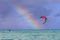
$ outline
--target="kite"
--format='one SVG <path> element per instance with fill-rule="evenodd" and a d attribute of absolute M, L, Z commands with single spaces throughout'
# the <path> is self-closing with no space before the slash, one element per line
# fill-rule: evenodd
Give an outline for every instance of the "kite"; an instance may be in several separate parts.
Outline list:
<path fill-rule="evenodd" d="M 44 16 L 39 17 L 42 18 L 44 22 L 43 24 L 46 23 L 47 19 L 47 18 L 48 17 Z"/>

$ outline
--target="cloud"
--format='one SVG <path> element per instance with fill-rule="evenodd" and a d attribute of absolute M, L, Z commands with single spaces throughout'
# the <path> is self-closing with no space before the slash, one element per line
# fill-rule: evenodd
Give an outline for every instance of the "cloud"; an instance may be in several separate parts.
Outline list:
<path fill-rule="evenodd" d="M 39 21 L 40 22 L 40 18 L 39 17 L 43 15 L 46 15 L 48 19 L 46 24 L 42 24 L 46 26 L 44 27 L 45 29 L 60 29 L 59 25 L 60 26 L 60 16 L 58 16 L 60 14 L 59 12 L 60 6 L 59 7 L 60 3 L 59 2 L 60 2 L 60 0 L 33 0 L 35 2 L 31 3 L 31 1 L 28 1 L 27 0 L 24 3 L 23 0 L 22 0 L 22 4 L 19 3 L 15 3 L 18 4 L 18 6 L 22 6 L 23 8 L 26 8 L 27 10 L 29 10 L 30 13 L 33 15 L 33 17 L 37 19 L 37 21 Z M 28 2 L 28 4 L 26 2 Z M 57 16 L 58 16 L 58 17 Z"/>
<path fill-rule="evenodd" d="M 32 25 L 27 21 L 26 20 L 23 16 L 19 16 L 21 17 L 15 15 L 15 12 L 13 16 L 13 12 L 10 16 L 8 15 L 7 17 L 1 18 L 0 19 L 0 29 L 34 29 Z"/>
<path fill-rule="evenodd" d="M 54 17 L 60 17 L 60 13 L 56 13 L 58 14 L 54 15 Z"/>
<path fill-rule="evenodd" d="M 34 28 L 27 20 L 26 22 L 26 18 L 25 20 L 23 16 L 18 14 L 12 7 L 11 5 L 6 3 L 6 1 L 4 1 L 0 0 L 0 29 L 34 29 Z"/>
<path fill-rule="evenodd" d="M 48 19 L 46 23 L 47 24 L 43 24 L 45 25 L 45 29 L 60 29 L 60 17 L 53 17 L 49 16 L 47 17 Z"/>
<path fill-rule="evenodd" d="M 28 10 L 35 19 L 36 17 L 36 20 L 40 22 L 40 18 L 39 17 L 43 15 L 45 15 L 49 18 L 48 19 L 46 24 L 44 24 L 46 28 L 44 29 L 59 29 L 60 23 L 59 19 L 60 20 L 59 16 L 60 17 L 59 7 L 60 7 L 60 6 L 58 6 L 60 4 L 55 4 L 58 2 L 60 2 L 59 0 L 24 0 L 26 1 L 22 0 L 8 0 L 10 1 L 6 1 L 12 4 L 13 5 L 21 6 L 22 7 Z M 31 29 L 32 28 L 33 29 L 30 24 L 26 21 L 25 20 L 22 15 L 18 15 L 14 10 L 13 12 L 13 8 L 4 1 L 0 0 L 0 26 L 1 28 L 0 29 L 4 29 L 8 28 L 15 29 L 21 29 L 19 28 L 24 29 L 24 28 L 27 29 Z M 47 6 L 46 7 L 46 5 L 47 5 Z M 57 9 L 57 10 L 56 11 L 56 9 Z M 52 16 L 51 17 L 51 15 L 52 15 Z M 58 16 L 58 17 L 57 18 L 57 16 Z M 25 25 L 24 26 L 24 24 L 25 24 Z M 22 28 L 22 26 L 23 26 L 23 27 Z M 28 26 L 30 27 L 27 27 Z M 54 2 L 55 2 L 55 3 L 54 3 Z"/>

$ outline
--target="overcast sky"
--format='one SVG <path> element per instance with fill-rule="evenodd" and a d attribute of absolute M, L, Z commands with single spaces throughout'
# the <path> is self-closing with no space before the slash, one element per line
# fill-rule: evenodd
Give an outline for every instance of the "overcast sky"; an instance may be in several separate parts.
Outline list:
<path fill-rule="evenodd" d="M 1 28 L 0 29 L 5 29 L 9 27 L 10 28 L 15 29 L 19 29 L 19 27 L 19 26 L 23 26 L 24 27 L 20 27 L 22 29 L 26 28 L 24 29 L 35 29 L 33 27 L 28 24 L 28 26 L 29 26 L 31 27 L 27 27 L 27 23 L 25 23 L 25 26 L 21 25 L 24 24 L 20 21 L 23 20 L 22 16 L 23 15 L 18 15 L 12 7 L 11 5 L 10 7 L 9 3 L 7 5 L 7 2 L 9 2 L 14 5 L 15 5 L 23 7 L 23 8 L 28 10 L 37 21 L 41 22 L 40 18 L 39 17 L 44 15 L 47 16 L 47 21 L 44 25 L 43 23 L 45 29 L 60 29 L 60 2 L 59 4 L 60 0 L 10 0 L 6 1 L 0 0 L 0 26 Z M 26 22 L 27 22 L 28 21 L 23 21 Z M 18 17 L 20 16 L 20 18 Z M 14 19 L 13 20 L 13 18 L 14 18 Z"/>

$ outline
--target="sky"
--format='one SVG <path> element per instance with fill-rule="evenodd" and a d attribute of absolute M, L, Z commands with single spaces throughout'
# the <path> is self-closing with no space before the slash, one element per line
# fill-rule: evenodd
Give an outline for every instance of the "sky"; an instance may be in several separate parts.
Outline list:
<path fill-rule="evenodd" d="M 28 10 L 29 13 L 28 14 L 32 16 L 36 21 L 40 22 L 43 26 L 42 28 L 45 29 L 60 29 L 60 0 L 9 0 L 3 1 L 5 0 L 0 0 L 0 29 L 35 29 L 28 21 L 27 22 L 25 18 L 24 20 L 24 17 L 20 14 L 17 13 L 15 9 L 14 11 L 14 7 L 12 5 L 16 6 L 20 8 L 22 7 L 24 10 Z M 47 18 L 47 22 L 44 24 L 41 23 L 44 22 L 39 18 L 41 16 L 46 16 Z M 41 22 L 41 21 L 42 21 L 42 22 Z"/>

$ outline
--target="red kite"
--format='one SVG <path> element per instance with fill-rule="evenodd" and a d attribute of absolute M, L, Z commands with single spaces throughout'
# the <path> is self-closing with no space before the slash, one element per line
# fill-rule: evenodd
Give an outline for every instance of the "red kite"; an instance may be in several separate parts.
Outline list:
<path fill-rule="evenodd" d="M 43 25 L 45 22 L 46 24 L 47 19 L 47 18 L 48 17 L 44 16 L 39 17 L 42 18 L 44 21 Z"/>

